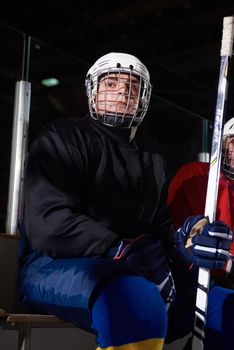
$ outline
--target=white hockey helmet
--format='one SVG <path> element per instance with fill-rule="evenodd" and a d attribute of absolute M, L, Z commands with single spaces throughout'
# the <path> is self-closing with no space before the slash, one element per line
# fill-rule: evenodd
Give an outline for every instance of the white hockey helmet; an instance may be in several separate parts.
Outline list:
<path fill-rule="evenodd" d="M 149 104 L 151 93 L 150 75 L 145 65 L 136 57 L 132 55 L 124 53 L 111 52 L 99 58 L 88 71 L 87 73 L 85 82 L 90 114 L 93 119 L 98 120 L 103 124 L 115 127 L 123 127 L 128 128 L 138 126 L 142 121 L 147 111 Z M 98 113 L 97 98 L 100 80 L 103 76 L 108 76 L 113 73 L 117 73 L 117 77 L 121 74 L 129 74 L 131 80 L 131 76 L 137 77 L 139 81 L 138 93 L 136 106 L 133 113 L 129 113 L 127 105 L 125 111 L 118 112 L 116 106 L 116 111 L 109 112 L 107 107 L 104 111 Z M 130 93 L 129 91 L 128 102 L 130 99 Z"/>
<path fill-rule="evenodd" d="M 234 135 L 234 118 L 229 119 L 226 123 L 225 122 L 223 133 L 223 138 L 225 139 L 227 136 Z"/>
<path fill-rule="evenodd" d="M 227 177 L 231 179 L 234 179 L 234 166 L 232 166 L 234 157 L 234 150 L 232 153 L 228 148 L 228 142 L 227 138 L 233 136 L 234 138 L 234 118 L 231 118 L 225 123 L 223 133 L 223 138 L 222 155 L 221 166 L 222 170 Z"/>

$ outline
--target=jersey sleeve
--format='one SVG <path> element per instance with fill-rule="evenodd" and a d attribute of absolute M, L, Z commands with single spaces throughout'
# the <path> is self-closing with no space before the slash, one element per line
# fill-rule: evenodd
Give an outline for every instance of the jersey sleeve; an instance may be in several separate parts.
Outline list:
<path fill-rule="evenodd" d="M 90 217 L 84 214 L 83 205 L 83 201 L 85 193 L 86 160 L 82 150 L 65 141 L 55 129 L 46 129 L 37 139 L 32 146 L 26 162 L 25 177 L 25 210 L 24 221 L 26 230 L 26 234 L 30 241 L 33 249 L 45 252 L 45 253 L 54 257 L 97 256 L 104 253 L 117 237 L 115 233 L 102 226 Z"/>
<path fill-rule="evenodd" d="M 204 213 L 205 201 L 207 184 L 208 178 L 209 164 L 200 162 L 192 162 L 187 164 L 186 164 L 180 168 L 172 179 L 169 185 L 168 189 L 168 193 L 167 202 L 173 223 L 175 229 L 178 229 L 189 216 L 200 215 Z"/>

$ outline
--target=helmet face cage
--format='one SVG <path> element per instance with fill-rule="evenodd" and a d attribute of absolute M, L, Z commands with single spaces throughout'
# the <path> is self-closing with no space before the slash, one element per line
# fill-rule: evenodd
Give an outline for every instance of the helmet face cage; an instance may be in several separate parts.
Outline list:
<path fill-rule="evenodd" d="M 233 179 L 234 179 L 234 118 L 232 118 L 226 122 L 224 126 L 223 137 L 222 153 L 221 166 L 223 172 L 228 178 Z"/>
<path fill-rule="evenodd" d="M 90 114 L 93 119 L 97 120 L 106 125 L 114 127 L 123 127 L 128 128 L 139 125 L 142 121 L 147 111 L 151 94 L 151 87 L 149 74 L 147 68 L 135 57 L 131 55 L 119 53 L 110 53 L 100 58 L 90 69 L 87 74 L 86 81 L 86 89 L 88 100 Z"/>
<path fill-rule="evenodd" d="M 227 177 L 231 179 L 234 179 L 234 133 L 233 135 L 227 136 L 224 140 L 222 150 L 222 157 L 221 166 L 222 170 Z"/>

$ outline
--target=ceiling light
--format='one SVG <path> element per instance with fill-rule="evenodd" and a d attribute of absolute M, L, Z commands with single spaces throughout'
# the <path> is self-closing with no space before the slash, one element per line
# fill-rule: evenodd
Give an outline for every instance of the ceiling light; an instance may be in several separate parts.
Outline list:
<path fill-rule="evenodd" d="M 57 78 L 47 78 L 42 80 L 41 79 L 41 84 L 44 86 L 49 87 L 53 87 L 57 85 L 59 85 L 60 82 L 59 81 Z"/>

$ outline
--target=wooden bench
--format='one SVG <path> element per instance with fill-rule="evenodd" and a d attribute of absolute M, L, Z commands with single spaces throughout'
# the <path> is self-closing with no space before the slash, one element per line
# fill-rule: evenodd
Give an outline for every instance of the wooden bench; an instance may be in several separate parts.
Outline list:
<path fill-rule="evenodd" d="M 8 313 L 4 310 L 0 308 L 0 321 L 1 329 L 8 330 L 17 330 L 19 334 L 18 339 L 18 343 L 17 350 L 31 350 L 31 329 L 34 328 L 66 328 L 75 327 L 69 323 L 67 323 L 60 319 L 52 315 L 29 314 L 19 313 Z"/>

